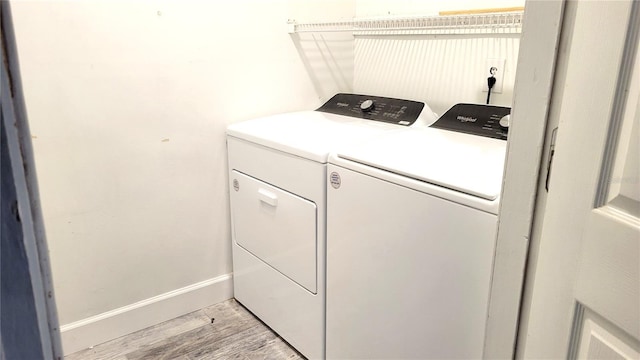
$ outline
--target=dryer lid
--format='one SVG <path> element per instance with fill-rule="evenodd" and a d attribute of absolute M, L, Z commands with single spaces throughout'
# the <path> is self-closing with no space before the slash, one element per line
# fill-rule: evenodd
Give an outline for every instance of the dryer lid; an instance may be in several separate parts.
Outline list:
<path fill-rule="evenodd" d="M 326 163 L 329 153 L 341 145 L 359 141 L 382 132 L 399 130 L 407 127 L 399 125 L 426 126 L 436 121 L 436 116 L 426 104 L 414 101 L 364 95 L 340 93 L 336 95 L 315 111 L 304 111 L 280 114 L 245 121 L 232 124 L 227 127 L 227 135 L 255 143 L 263 146 L 322 163 Z M 363 109 L 362 106 L 367 100 L 371 108 Z"/>
<path fill-rule="evenodd" d="M 343 144 L 360 141 L 368 137 L 387 131 L 391 131 L 406 128 L 397 125 L 314 111 L 297 112 L 281 114 L 235 123 L 227 127 L 227 135 L 255 143 L 273 149 L 321 163 L 326 163 L 329 153 L 335 148 Z"/>
<path fill-rule="evenodd" d="M 506 142 L 501 140 L 431 128 L 407 128 L 402 131 L 385 134 L 365 143 L 339 149 L 336 153 L 338 157 L 432 184 L 440 186 L 492 201 L 498 198 L 501 190 L 506 149 Z"/>

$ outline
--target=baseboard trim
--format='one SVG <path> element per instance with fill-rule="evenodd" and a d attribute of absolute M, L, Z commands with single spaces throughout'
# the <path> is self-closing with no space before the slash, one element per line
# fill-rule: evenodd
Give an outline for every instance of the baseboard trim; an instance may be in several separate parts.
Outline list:
<path fill-rule="evenodd" d="M 65 355 L 84 349 L 156 324 L 228 299 L 233 298 L 232 274 L 227 274 L 197 283 L 150 298 L 116 309 L 68 324 L 61 326 L 61 333 L 63 349 Z"/>

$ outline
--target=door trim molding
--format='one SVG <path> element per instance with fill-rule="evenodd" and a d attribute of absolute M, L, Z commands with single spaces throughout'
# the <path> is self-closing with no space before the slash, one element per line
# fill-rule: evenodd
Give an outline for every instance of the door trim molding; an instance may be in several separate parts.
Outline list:
<path fill-rule="evenodd" d="M 62 353 L 56 305 L 47 243 L 44 228 L 30 132 L 22 86 L 16 39 L 13 24 L 10 1 L 0 1 L 0 44 L 2 56 L 2 63 L 0 71 L 0 109 L 2 113 L 0 120 L 6 133 L 6 144 L 10 161 L 5 166 L 11 169 L 10 186 L 15 186 L 15 200 L 22 231 L 16 238 L 23 243 L 14 245 L 23 249 L 25 258 L 17 259 L 7 265 L 3 263 L 2 271 L 6 271 L 5 265 L 14 271 L 16 264 L 27 266 L 31 290 L 29 294 L 2 294 L 2 302 L 5 306 L 5 296 L 17 298 L 22 295 L 27 303 L 33 300 L 34 324 L 22 324 L 33 330 L 28 337 L 23 337 L 18 341 L 5 342 L 1 340 L 4 336 L 0 336 L 0 359 L 22 353 L 21 349 L 27 346 L 40 346 L 43 359 L 61 359 Z M 32 310 L 26 305 L 21 308 L 9 307 L 8 311 L 15 310 L 19 313 Z"/>
<path fill-rule="evenodd" d="M 526 1 L 518 61 L 511 117 L 513 121 L 510 128 L 501 203 L 498 222 L 498 229 L 485 339 L 483 358 L 513 358 L 515 354 L 524 276 L 541 169 L 544 163 L 543 154 L 547 122 L 565 4 L 564 0 L 554 1 Z"/>

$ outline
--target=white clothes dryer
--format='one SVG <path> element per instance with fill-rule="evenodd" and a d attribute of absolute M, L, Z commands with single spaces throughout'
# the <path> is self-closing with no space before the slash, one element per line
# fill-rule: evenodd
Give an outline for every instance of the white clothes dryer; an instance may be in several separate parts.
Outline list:
<path fill-rule="evenodd" d="M 426 104 L 414 101 L 350 94 L 338 94 L 317 110 L 284 114 L 232 124 L 227 128 L 234 283 L 234 297 L 306 357 L 312 359 L 325 358 L 325 265 L 327 161 L 329 153 L 338 146 L 382 133 L 400 131 L 413 124 L 430 124 L 437 118 Z"/>
<path fill-rule="evenodd" d="M 511 109 L 492 106 L 460 104 L 452 108 L 430 127 L 405 129 L 341 147 L 329 157 L 328 178 L 332 186 L 328 188 L 327 243 L 327 322 L 326 355 L 328 359 L 477 359 L 482 357 L 497 225 L 497 215 L 503 175 L 507 129 L 498 123 Z"/>

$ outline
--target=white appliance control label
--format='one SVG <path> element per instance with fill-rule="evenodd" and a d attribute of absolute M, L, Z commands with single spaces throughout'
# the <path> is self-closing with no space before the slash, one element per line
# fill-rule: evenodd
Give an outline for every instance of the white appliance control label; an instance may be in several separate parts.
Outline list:
<path fill-rule="evenodd" d="M 237 179 L 234 179 L 233 182 L 233 188 L 236 190 L 234 191 L 239 191 L 239 183 Z"/>
<path fill-rule="evenodd" d="M 332 172 L 330 175 L 330 182 L 333 188 L 337 189 L 339 188 L 341 184 L 341 180 L 340 175 L 336 172 Z"/>

